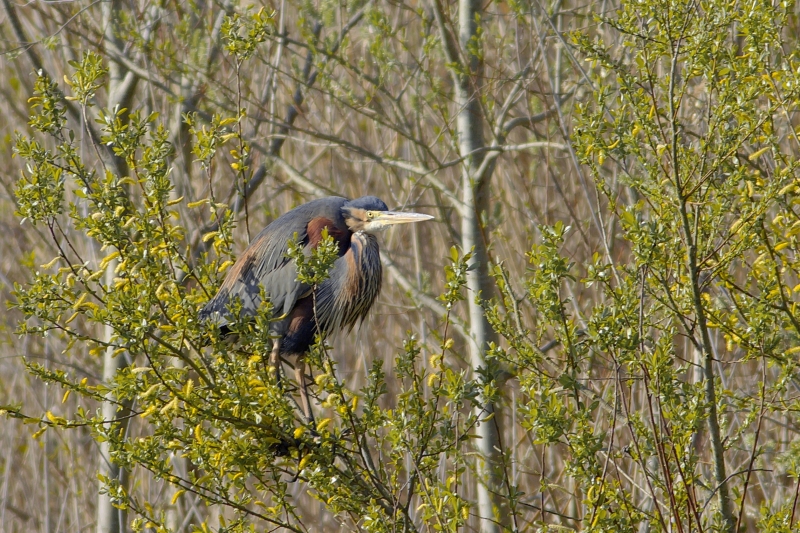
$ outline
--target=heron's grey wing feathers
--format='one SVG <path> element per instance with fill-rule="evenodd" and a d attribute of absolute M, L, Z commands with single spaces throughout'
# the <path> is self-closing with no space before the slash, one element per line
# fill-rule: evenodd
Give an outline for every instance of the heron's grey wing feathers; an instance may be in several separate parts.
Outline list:
<path fill-rule="evenodd" d="M 228 308 L 233 298 L 238 297 L 241 302 L 243 315 L 253 316 L 261 304 L 261 286 L 272 301 L 274 315 L 281 316 L 289 312 L 301 296 L 309 291 L 310 287 L 297 281 L 296 269 L 293 262 L 287 257 L 289 240 L 308 244 L 308 224 L 313 218 L 322 216 L 337 221 L 341 219 L 341 206 L 348 200 L 344 198 L 330 197 L 307 203 L 284 214 L 259 233 L 229 271 L 218 293 L 204 308 L 200 314 L 201 320 L 210 320 L 219 325 L 228 324 Z"/>

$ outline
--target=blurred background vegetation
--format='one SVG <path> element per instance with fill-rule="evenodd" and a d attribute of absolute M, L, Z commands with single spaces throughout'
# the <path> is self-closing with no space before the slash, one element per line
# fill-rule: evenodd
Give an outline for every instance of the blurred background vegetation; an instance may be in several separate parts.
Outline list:
<path fill-rule="evenodd" d="M 9 305 L 0 324 L 0 531 L 255 530 L 334 531 L 533 531 L 553 525 L 592 531 L 789 531 L 795 529 L 799 484 L 797 355 L 800 310 L 797 108 L 800 103 L 797 6 L 791 2 L 664 0 L 576 3 L 568 1 L 278 1 L 254 5 L 225 2 L 3 2 L 0 120 L 5 168 L 0 174 L 0 295 Z M 300 203 L 329 194 L 380 197 L 391 207 L 433 214 L 437 221 L 383 234 L 385 282 L 378 303 L 363 325 L 313 354 L 319 425 L 308 429 L 260 363 L 270 346 L 261 321 L 242 324 L 238 346 L 219 340 L 193 319 L 235 257 L 268 222 Z"/>

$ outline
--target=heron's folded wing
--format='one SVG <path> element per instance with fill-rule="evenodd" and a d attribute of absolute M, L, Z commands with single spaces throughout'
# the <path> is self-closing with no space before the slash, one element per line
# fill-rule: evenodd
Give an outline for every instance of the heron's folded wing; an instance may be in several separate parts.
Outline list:
<path fill-rule="evenodd" d="M 294 240 L 310 247 L 308 229 L 312 220 L 322 217 L 335 221 L 337 225 L 342 225 L 340 210 L 346 198 L 330 197 L 310 202 L 288 212 L 270 224 L 254 239 L 229 271 L 218 293 L 200 312 L 200 320 L 209 320 L 219 325 L 228 324 L 228 308 L 233 298 L 238 297 L 242 306 L 242 313 L 247 316 L 255 315 L 261 303 L 261 287 L 263 287 L 273 306 L 275 316 L 281 316 L 289 312 L 301 296 L 309 291 L 310 287 L 297 281 L 296 266 L 287 256 L 289 241 Z"/>

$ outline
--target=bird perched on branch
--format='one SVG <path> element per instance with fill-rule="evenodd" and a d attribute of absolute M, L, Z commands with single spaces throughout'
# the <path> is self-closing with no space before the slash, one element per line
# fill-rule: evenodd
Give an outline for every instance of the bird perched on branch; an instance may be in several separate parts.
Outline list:
<path fill-rule="evenodd" d="M 307 391 L 304 356 L 311 346 L 317 333 L 332 333 L 342 329 L 350 329 L 365 316 L 376 300 L 382 281 L 382 270 L 376 234 L 392 225 L 428 220 L 434 218 L 424 214 L 389 211 L 385 203 L 375 196 L 365 196 L 354 200 L 338 197 L 326 197 L 306 203 L 282 215 L 260 232 L 228 272 L 217 294 L 200 312 L 200 319 L 224 328 L 232 319 L 228 310 L 233 298 L 239 298 L 243 315 L 255 315 L 261 303 L 261 286 L 272 303 L 275 320 L 273 328 L 276 339 L 269 362 L 278 369 L 281 357 L 296 357 L 295 377 L 300 387 L 300 395 L 305 418 L 309 423 L 313 418 Z M 338 245 L 338 256 L 329 273 L 329 278 L 314 289 L 298 280 L 295 263 L 287 256 L 289 241 L 296 240 L 310 250 L 322 241 L 324 228 Z"/>

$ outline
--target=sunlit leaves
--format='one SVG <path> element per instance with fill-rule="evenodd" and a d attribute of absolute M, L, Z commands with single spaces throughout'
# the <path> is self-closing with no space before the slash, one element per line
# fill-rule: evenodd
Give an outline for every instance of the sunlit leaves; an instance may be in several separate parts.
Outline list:
<path fill-rule="evenodd" d="M 328 279 L 335 260 L 339 258 L 339 245 L 328 233 L 328 227 L 322 229 L 321 241 L 310 251 L 309 257 L 306 257 L 306 246 L 294 240 L 289 241 L 287 255 L 295 263 L 297 272 L 297 280 L 310 286 L 318 286 Z"/>
<path fill-rule="evenodd" d="M 254 13 L 249 12 L 243 15 L 236 13 L 224 18 L 221 28 L 221 34 L 224 40 L 226 50 L 237 58 L 239 62 L 246 61 L 256 50 L 259 44 L 263 42 L 272 31 L 273 17 L 264 7 Z"/>
<path fill-rule="evenodd" d="M 18 208 L 17 213 L 25 220 L 30 220 L 34 223 L 45 221 L 62 213 L 64 206 L 64 174 L 63 169 L 57 162 L 52 153 L 37 142 L 20 136 L 17 140 L 15 151 L 19 156 L 28 160 L 23 177 L 16 183 L 15 194 L 18 200 Z"/>
<path fill-rule="evenodd" d="M 792 201 L 783 196 L 797 179 L 796 138 L 787 114 L 796 109 L 793 59 L 781 53 L 781 37 L 789 12 L 784 5 L 749 6 L 711 0 L 698 3 L 659 1 L 625 4 L 607 23 L 615 32 L 615 39 L 601 42 L 576 33 L 575 41 L 590 62 L 589 71 L 597 88 L 593 101 L 582 104 L 575 136 L 577 151 L 614 208 L 633 261 L 621 268 L 597 256 L 586 281 L 604 287 L 607 300 L 597 307 L 587 325 L 594 345 L 633 376 L 640 376 L 650 414 L 629 418 L 637 462 L 658 456 L 663 474 L 652 481 L 672 493 L 679 505 L 663 520 L 706 526 L 720 517 L 680 512 L 681 506 L 694 506 L 698 458 L 690 443 L 705 423 L 718 423 L 708 412 L 728 412 L 726 405 L 737 393 L 717 389 L 716 373 L 696 370 L 704 357 L 717 361 L 782 360 L 785 347 L 795 345 L 798 333 L 794 290 L 797 271 L 792 227 L 798 219 Z M 656 453 L 661 445 L 651 432 L 656 423 L 667 429 L 674 450 L 685 450 L 673 458 Z M 744 439 L 751 422 L 763 414 L 753 410 L 752 399 L 735 403 L 748 413 L 747 422 L 729 439 Z M 729 482 L 717 480 L 717 494 L 725 500 Z M 732 531 L 734 521 L 728 504 L 726 527 Z M 730 383 L 729 369 L 725 369 L 723 382 Z M 768 408 L 783 409 L 779 401 Z M 729 465 L 733 454 L 724 454 Z"/>
<path fill-rule="evenodd" d="M 72 90 L 72 95 L 67 96 L 67 100 L 75 100 L 84 106 L 91 106 L 95 94 L 103 85 L 105 76 L 108 70 L 99 54 L 92 52 L 86 52 L 80 61 L 70 61 L 69 63 L 74 69 L 71 77 L 65 77 L 65 82 L 69 85 Z"/>
<path fill-rule="evenodd" d="M 34 87 L 34 95 L 29 100 L 31 108 L 31 116 L 29 124 L 37 130 L 43 133 L 52 135 L 58 134 L 63 127 L 65 122 L 66 109 L 61 101 L 61 94 L 55 82 L 39 72 Z"/>
<path fill-rule="evenodd" d="M 98 145 L 86 152 L 65 125 L 55 86 L 41 78 L 42 99 L 33 102 L 44 140 L 19 136 L 16 152 L 29 166 L 17 186 L 18 212 L 36 222 L 46 222 L 57 251 L 34 271 L 28 284 L 16 286 L 16 306 L 29 319 L 18 327 L 21 334 L 63 337 L 66 352 L 84 350 L 92 357 L 122 357 L 121 369 L 108 381 L 77 379 L 71 372 L 30 364 L 28 369 L 42 380 L 65 388 L 65 395 L 116 405 L 120 418 L 112 423 L 81 407 L 67 417 L 53 412 L 30 420 L 39 436 L 51 427 L 86 427 L 96 442 L 107 443 L 114 463 L 129 472 L 146 473 L 171 488 L 172 504 L 190 495 L 225 511 L 230 532 L 277 526 L 295 530 L 300 519 L 292 493 L 293 483 L 302 483 L 333 515 L 358 517 L 373 530 L 414 529 L 418 518 L 436 530 L 456 532 L 471 516 L 462 478 L 470 469 L 470 437 L 481 415 L 471 414 L 481 395 L 498 397 L 495 367 L 473 380 L 451 359 L 461 357 L 447 322 L 434 356 L 411 335 L 395 358 L 391 385 L 378 358 L 361 390 L 351 390 L 338 378 L 336 360 L 322 340 L 307 355 L 314 377 L 316 424 L 306 424 L 298 414 L 291 381 L 268 366 L 274 318 L 267 293 L 261 292 L 261 306 L 253 318 L 244 316 L 240 300 L 231 301 L 227 338 L 219 329 L 197 322 L 198 309 L 214 292 L 220 275 L 231 267 L 232 217 L 228 207 L 210 196 L 184 206 L 184 198 L 176 196 L 170 171 L 174 150 L 158 117 L 120 108 L 97 111 Z M 198 166 L 207 171 L 219 162 L 220 146 L 239 137 L 239 119 L 215 115 L 207 123 L 194 114 L 185 116 Z M 115 505 L 132 511 L 133 529 L 167 531 L 164 501 L 149 501 L 114 478 L 102 477 L 103 492 L 112 496 Z M 326 233 L 313 251 L 296 244 L 289 245 L 299 281 L 312 286 L 324 283 L 340 249 Z M 219 224 L 199 239 L 212 251 L 193 261 L 179 214 L 183 208 L 209 210 Z M 73 102 L 86 106 L 106 70 L 89 54 L 71 72 Z M 443 302 L 450 308 L 466 297 L 464 286 L 472 255 L 453 250 Z M 79 233 L 96 253 L 84 257 L 72 240 Z M 247 156 L 240 145 L 231 155 L 244 165 Z M 448 464 L 448 476 L 441 477 L 441 464 Z"/>

